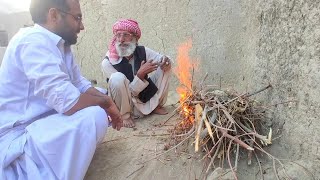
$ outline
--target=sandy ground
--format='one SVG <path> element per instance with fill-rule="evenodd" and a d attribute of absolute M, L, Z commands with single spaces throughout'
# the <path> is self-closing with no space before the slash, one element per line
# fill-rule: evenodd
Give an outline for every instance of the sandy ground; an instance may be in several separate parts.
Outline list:
<path fill-rule="evenodd" d="M 196 162 L 193 155 L 185 153 L 178 153 L 172 152 L 158 158 L 154 158 L 156 153 L 162 153 L 168 132 L 165 130 L 170 126 L 162 127 L 155 127 L 155 125 L 166 120 L 170 116 L 170 112 L 169 115 L 162 116 L 156 115 L 151 115 L 145 118 L 140 119 L 136 121 L 136 129 L 123 128 L 120 132 L 118 132 L 110 128 L 102 144 L 100 144 L 93 159 L 86 176 L 85 180 L 128 179 L 195 179 L 199 173 L 198 170 L 201 164 Z M 167 108 L 172 111 L 175 108 Z"/>
<path fill-rule="evenodd" d="M 165 179 L 170 180 L 192 180 L 199 179 L 204 163 L 201 159 L 202 153 L 195 154 L 191 143 L 183 145 L 178 151 L 173 150 L 157 158 L 155 154 L 161 154 L 168 139 L 168 129 L 172 128 L 172 125 L 176 123 L 174 119 L 167 122 L 165 126 L 159 127 L 158 125 L 168 120 L 171 116 L 175 108 L 172 104 L 177 100 L 172 91 L 169 97 L 169 102 L 166 106 L 170 113 L 164 116 L 156 115 L 150 115 L 144 118 L 137 120 L 135 129 L 127 128 L 123 128 L 119 132 L 109 128 L 104 140 L 98 147 L 86 175 L 85 180 L 121 180 L 125 179 L 154 180 L 161 180 Z M 290 179 L 300 179 L 305 180 L 320 179 L 319 170 L 320 160 L 314 159 L 309 160 L 305 160 L 294 163 L 284 162 L 287 174 L 290 176 Z M 248 166 L 245 160 L 239 162 L 238 169 L 238 175 L 239 179 L 251 180 L 256 179 L 261 179 L 259 167 L 255 160 L 254 165 Z M 269 180 L 276 179 L 273 172 L 272 160 L 265 156 L 260 159 L 263 169 L 264 180 Z M 274 143 L 272 150 L 275 156 L 285 156 L 286 152 L 281 150 L 281 146 Z M 231 172 L 227 173 L 221 173 L 225 175 L 220 178 L 214 178 L 209 174 L 209 179 L 234 179 Z M 282 169 L 278 168 L 281 180 L 289 178 L 281 178 L 286 176 Z M 246 158 L 246 154 L 241 154 L 242 158 Z"/>

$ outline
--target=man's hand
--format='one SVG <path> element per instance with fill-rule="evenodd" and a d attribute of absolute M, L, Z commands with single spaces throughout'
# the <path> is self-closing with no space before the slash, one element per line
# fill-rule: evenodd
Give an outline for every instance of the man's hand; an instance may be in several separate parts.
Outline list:
<path fill-rule="evenodd" d="M 148 60 L 150 61 L 145 62 L 147 61 L 143 61 L 142 60 L 141 65 L 137 73 L 137 75 L 142 81 L 146 75 L 154 71 L 158 68 L 158 63 L 154 62 L 152 61 L 154 60 Z"/>
<path fill-rule="evenodd" d="M 165 72 L 171 69 L 171 61 L 167 56 L 163 56 L 160 64 L 160 68 L 164 71 L 162 72 Z"/>
<path fill-rule="evenodd" d="M 105 95 L 105 99 L 107 102 L 105 106 L 103 106 L 109 117 L 110 115 L 112 126 L 113 128 L 119 131 L 123 125 L 123 121 L 121 117 L 120 113 L 117 107 L 110 97 L 106 96 Z"/>

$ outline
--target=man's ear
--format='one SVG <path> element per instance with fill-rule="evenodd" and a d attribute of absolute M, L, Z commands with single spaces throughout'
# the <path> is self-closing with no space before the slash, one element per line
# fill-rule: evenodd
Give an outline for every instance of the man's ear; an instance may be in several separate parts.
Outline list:
<path fill-rule="evenodd" d="M 57 9 L 55 8 L 50 8 L 48 12 L 48 16 L 47 18 L 48 22 L 52 22 L 56 23 L 60 17 L 59 17 L 60 15 Z"/>

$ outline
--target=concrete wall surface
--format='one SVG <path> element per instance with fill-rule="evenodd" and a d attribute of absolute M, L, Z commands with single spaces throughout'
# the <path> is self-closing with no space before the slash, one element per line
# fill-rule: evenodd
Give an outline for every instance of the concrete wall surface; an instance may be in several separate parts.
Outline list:
<path fill-rule="evenodd" d="M 274 85 L 273 90 L 269 91 L 267 96 L 264 97 L 265 101 L 274 104 L 290 100 L 297 101 L 295 103 L 277 106 L 274 110 L 273 115 L 274 121 L 283 125 L 283 131 L 280 143 L 289 157 L 310 157 L 313 159 L 320 157 L 320 142 L 319 138 L 320 132 L 320 125 L 319 121 L 320 115 L 320 63 L 319 59 L 320 55 L 320 1 L 298 0 L 288 1 L 284 0 L 276 1 L 260 1 L 257 5 L 259 8 L 257 16 L 259 20 L 259 40 L 256 49 L 256 63 L 254 71 L 255 76 L 254 81 L 257 85 L 261 82 L 269 82 Z"/>
<path fill-rule="evenodd" d="M 99 85 L 105 85 L 100 68 L 100 64 L 112 36 L 112 25 L 118 18 L 132 18 L 138 21 L 142 30 L 142 35 L 140 43 L 170 56 L 175 60 L 178 45 L 190 39 L 194 42 L 190 56 L 200 61 L 200 70 L 195 74 L 199 78 L 203 77 L 205 73 L 209 71 L 209 82 L 227 87 L 231 87 L 240 92 L 256 90 L 270 83 L 274 87 L 258 95 L 257 99 L 268 105 L 292 101 L 292 102 L 269 107 L 273 110 L 269 115 L 272 121 L 272 127 L 279 128 L 277 132 L 281 131 L 281 138 L 277 140 L 279 144 L 274 150 L 281 149 L 284 156 L 294 158 L 306 157 L 311 158 L 320 158 L 320 125 L 319 121 L 320 113 L 320 63 L 319 59 L 320 51 L 319 47 L 320 37 L 320 2 L 308 0 L 260 0 L 256 1 L 224 0 L 209 1 L 205 0 L 171 1 L 165 0 L 153 1 L 131 0 L 95 0 L 91 1 L 81 1 L 84 18 L 85 31 L 81 33 L 78 45 L 74 48 L 83 72 L 88 78 L 97 79 Z M 177 81 L 173 81 L 173 88 L 177 85 Z"/>
<path fill-rule="evenodd" d="M 6 47 L 0 47 L 0 66 L 2 61 L 5 51 L 6 51 Z"/>
<path fill-rule="evenodd" d="M 10 42 L 10 40 L 19 30 L 21 28 L 32 25 L 33 23 L 29 12 L 16 12 L 14 13 L 7 14 L 5 13 L 0 13 L 0 30 L 3 30 L 7 32 L 8 39 Z M 0 62 L 2 61 L 5 49 L 5 47 L 1 47 L 0 52 Z"/>
<path fill-rule="evenodd" d="M 5 14 L 1 14 L 0 12 L 0 28 L 6 30 L 8 33 L 8 38 L 11 39 L 16 32 L 18 32 L 19 29 L 25 26 L 29 26 L 33 24 L 31 17 L 29 12 L 14 12 L 16 13 Z"/>
<path fill-rule="evenodd" d="M 320 59 L 320 2 L 308 0 L 250 0 L 246 1 L 234 0 L 191 0 L 185 1 L 171 0 L 148 1 L 136 0 L 94 0 L 90 1 L 80 1 L 82 7 L 85 29 L 80 35 L 77 45 L 73 47 L 79 64 L 84 75 L 89 79 L 96 79 L 99 86 L 106 87 L 100 68 L 100 64 L 107 50 L 107 47 L 112 36 L 112 26 L 117 19 L 124 18 L 132 18 L 139 22 L 142 32 L 142 36 L 139 43 L 175 59 L 177 55 L 177 47 L 191 38 L 193 45 L 190 55 L 193 59 L 199 59 L 200 68 L 195 74 L 195 79 L 200 79 L 208 72 L 208 82 L 225 87 L 230 87 L 240 92 L 254 91 L 270 83 L 273 87 L 255 96 L 260 101 L 267 105 L 280 104 L 276 106 L 270 106 L 269 116 L 273 122 L 269 125 L 275 129 L 274 135 L 282 137 L 276 140 L 277 145 L 270 148 L 270 152 L 280 152 L 281 157 L 288 157 L 294 159 L 320 159 L 320 122 Z M 30 15 L 25 13 L 8 17 L 0 16 L 0 27 L 6 27 L 10 38 L 21 27 L 31 24 Z M 171 91 L 179 84 L 174 77 L 172 82 Z M 2 61 L 4 48 L 0 48 L 0 55 Z"/>

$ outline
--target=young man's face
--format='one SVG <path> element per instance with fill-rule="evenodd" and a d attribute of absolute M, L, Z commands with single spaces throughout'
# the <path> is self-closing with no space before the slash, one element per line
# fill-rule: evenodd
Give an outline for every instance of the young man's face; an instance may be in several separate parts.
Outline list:
<path fill-rule="evenodd" d="M 84 29 L 84 27 L 82 21 L 82 15 L 80 7 L 79 1 L 75 0 L 67 0 L 67 4 L 69 5 L 69 11 L 67 12 L 63 12 L 65 11 L 57 10 L 60 12 L 61 16 L 61 20 L 58 24 L 58 34 L 65 40 L 67 44 L 71 45 L 76 43 L 77 41 L 78 35 L 77 35 L 80 31 Z"/>

